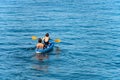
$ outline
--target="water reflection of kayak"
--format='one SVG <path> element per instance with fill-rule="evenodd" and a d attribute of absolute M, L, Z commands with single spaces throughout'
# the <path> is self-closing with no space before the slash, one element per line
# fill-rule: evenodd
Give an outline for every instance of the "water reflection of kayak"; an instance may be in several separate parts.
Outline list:
<path fill-rule="evenodd" d="M 38 53 L 44 53 L 48 52 L 52 50 L 54 46 L 54 42 L 51 40 L 50 39 L 50 43 L 46 48 L 42 49 L 37 49 L 36 47 L 35 52 Z"/>

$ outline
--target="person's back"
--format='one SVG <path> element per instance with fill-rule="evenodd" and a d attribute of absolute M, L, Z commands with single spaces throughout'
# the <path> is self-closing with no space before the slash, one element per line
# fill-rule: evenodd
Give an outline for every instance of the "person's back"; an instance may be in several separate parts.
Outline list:
<path fill-rule="evenodd" d="M 45 48 L 44 47 L 44 43 L 43 45 L 42 40 L 40 37 L 38 40 L 38 44 L 37 42 L 36 48 L 41 49 Z"/>
<path fill-rule="evenodd" d="M 39 43 L 35 46 L 38 48 L 44 48 L 44 44 L 40 43 Z"/>

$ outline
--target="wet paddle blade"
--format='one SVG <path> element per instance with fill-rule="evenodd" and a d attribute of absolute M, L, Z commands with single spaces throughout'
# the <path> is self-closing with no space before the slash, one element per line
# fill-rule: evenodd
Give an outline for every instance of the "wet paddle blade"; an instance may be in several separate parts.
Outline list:
<path fill-rule="evenodd" d="M 53 41 L 57 42 L 61 42 L 61 40 L 60 39 L 56 39 Z"/>
<path fill-rule="evenodd" d="M 32 40 L 37 40 L 37 37 L 36 36 L 32 36 Z"/>

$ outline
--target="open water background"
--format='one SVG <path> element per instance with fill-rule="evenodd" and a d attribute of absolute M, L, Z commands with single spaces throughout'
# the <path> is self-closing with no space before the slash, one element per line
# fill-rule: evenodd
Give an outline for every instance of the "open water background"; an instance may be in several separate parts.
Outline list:
<path fill-rule="evenodd" d="M 120 80 L 120 0 L 0 0 L 0 80 L 58 80 Z M 31 36 L 34 35 L 42 38 L 47 31 L 52 39 L 59 38 L 61 39 L 62 43 L 56 43 L 53 51 L 44 55 L 40 55 L 40 57 L 37 57 L 34 52 L 34 48 L 37 41 L 31 40 Z M 42 58 L 44 60 L 38 60 Z"/>

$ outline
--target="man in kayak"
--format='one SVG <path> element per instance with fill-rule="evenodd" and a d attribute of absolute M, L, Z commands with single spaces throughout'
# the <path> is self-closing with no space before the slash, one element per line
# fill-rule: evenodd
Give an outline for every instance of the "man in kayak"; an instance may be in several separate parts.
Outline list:
<path fill-rule="evenodd" d="M 36 44 L 37 49 L 43 49 L 45 45 L 42 43 L 42 39 L 40 37 L 38 40 L 37 46 Z"/>
<path fill-rule="evenodd" d="M 43 39 L 45 45 L 46 47 L 49 43 L 50 37 L 49 38 L 49 33 L 46 33 L 44 38 Z"/>

